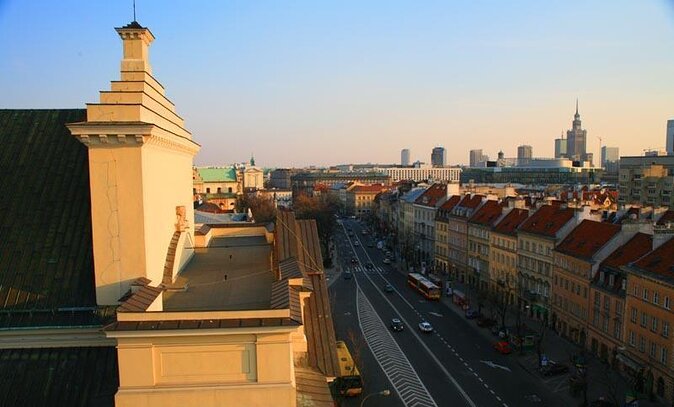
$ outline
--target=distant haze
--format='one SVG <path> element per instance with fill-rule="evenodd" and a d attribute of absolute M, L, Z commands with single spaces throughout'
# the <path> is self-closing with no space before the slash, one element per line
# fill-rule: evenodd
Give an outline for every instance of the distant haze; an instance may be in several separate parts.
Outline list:
<path fill-rule="evenodd" d="M 411 160 L 429 161 L 433 146 L 444 145 L 448 164 L 467 163 L 470 149 L 480 148 L 493 159 L 501 148 L 507 157 L 515 157 L 518 144 L 532 145 L 534 156 L 553 156 L 554 138 L 570 128 L 577 96 L 583 125 L 588 131 L 588 149 L 599 161 L 599 135 L 606 145 L 619 147 L 621 155 L 640 155 L 645 148 L 665 147 L 666 120 L 674 116 L 674 12 L 669 1 L 587 1 L 448 2 L 348 1 L 320 2 L 187 1 L 175 2 L 137 0 L 138 21 L 149 28 L 157 38 L 150 51 L 155 77 L 161 82 L 202 149 L 197 158 L 198 165 L 247 161 L 253 153 L 259 166 L 295 166 L 367 162 L 399 162 L 401 148 L 411 148 Z M 40 2 L 0 0 L 0 108 L 85 108 L 85 103 L 98 101 L 98 90 L 109 90 L 109 81 L 119 79 L 120 40 L 112 28 L 132 21 L 132 1 L 74 1 Z"/>

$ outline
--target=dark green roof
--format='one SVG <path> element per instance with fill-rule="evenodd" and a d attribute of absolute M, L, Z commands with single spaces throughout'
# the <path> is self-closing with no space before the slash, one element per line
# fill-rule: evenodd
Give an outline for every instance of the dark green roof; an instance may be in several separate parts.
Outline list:
<path fill-rule="evenodd" d="M 81 109 L 65 110 L 0 110 L 0 190 L 3 194 L 0 204 L 0 313 L 10 313 L 16 311 L 24 313 L 28 310 L 41 310 L 39 325 L 49 325 L 49 313 L 42 313 L 47 309 L 54 315 L 55 323 L 60 325 L 64 320 L 59 313 L 79 312 L 80 307 L 95 307 L 88 158 L 87 148 L 70 135 L 65 123 L 86 121 L 86 111 Z M 17 319 L 4 316 L 0 321 L 0 329 L 14 325 L 10 322 Z M 23 326 L 31 324 L 22 314 Z M 81 311 L 92 314 L 90 309 Z"/>
<path fill-rule="evenodd" d="M 115 347 L 81 347 L 75 348 L 9 349 L 0 349 L 0 406 L 74 406 L 87 407 L 91 406 L 114 407 L 114 396 L 119 385 L 117 356 Z"/>

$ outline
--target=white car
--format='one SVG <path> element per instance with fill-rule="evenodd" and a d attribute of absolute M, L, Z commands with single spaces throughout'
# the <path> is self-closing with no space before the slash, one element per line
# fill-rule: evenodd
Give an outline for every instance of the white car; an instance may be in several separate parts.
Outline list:
<path fill-rule="evenodd" d="M 385 258 L 383 261 L 384 264 L 391 264 L 391 260 L 389 258 Z"/>
<path fill-rule="evenodd" d="M 421 322 L 418 326 L 420 331 L 424 333 L 432 333 L 434 329 L 433 328 L 431 324 L 425 321 L 423 322 Z"/>
<path fill-rule="evenodd" d="M 360 242 L 357 240 L 355 240 L 353 244 L 355 245 L 353 246 L 360 246 Z"/>

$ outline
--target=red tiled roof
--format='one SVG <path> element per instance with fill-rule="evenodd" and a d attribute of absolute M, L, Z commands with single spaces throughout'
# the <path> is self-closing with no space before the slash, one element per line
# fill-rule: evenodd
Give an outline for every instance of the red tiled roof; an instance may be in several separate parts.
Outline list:
<path fill-rule="evenodd" d="M 555 236 L 558 231 L 574 217 L 574 210 L 570 208 L 562 208 L 557 205 L 544 205 L 535 212 L 524 222 L 520 228 L 521 231 L 548 236 Z"/>
<path fill-rule="evenodd" d="M 610 240 L 620 231 L 621 227 L 617 225 L 589 220 L 583 220 L 554 250 L 574 257 L 587 259 L 591 258 Z"/>
<path fill-rule="evenodd" d="M 447 193 L 447 184 L 441 184 L 437 183 L 432 185 L 421 195 L 415 200 L 415 204 L 432 207 L 436 206 L 438 201 L 445 197 Z"/>
<path fill-rule="evenodd" d="M 529 215 L 529 211 L 526 209 L 514 208 L 495 226 L 494 231 L 498 233 L 512 235 L 514 234 L 518 226 L 522 223 L 527 219 Z"/>
<path fill-rule="evenodd" d="M 463 200 L 458 205 L 458 207 L 466 208 L 470 209 L 474 209 L 478 207 L 482 201 L 484 197 L 483 195 L 465 195 Z"/>
<path fill-rule="evenodd" d="M 449 211 L 460 202 L 461 198 L 461 197 L 457 195 L 453 195 L 453 196 L 449 198 L 446 202 L 441 205 L 440 209 Z"/>
<path fill-rule="evenodd" d="M 657 222 L 657 225 L 665 225 L 670 222 L 674 222 L 674 210 L 668 210 L 663 214 Z"/>
<path fill-rule="evenodd" d="M 492 226 L 498 220 L 502 213 L 503 209 L 502 205 L 498 202 L 493 200 L 489 200 L 479 209 L 478 209 L 468 221 L 469 223 L 483 225 L 488 226 Z"/>
<path fill-rule="evenodd" d="M 656 273 L 670 277 L 674 277 L 674 238 L 670 238 L 668 241 L 658 247 L 658 248 L 634 263 L 636 267 L 648 272 Z"/>
<path fill-rule="evenodd" d="M 636 233 L 629 241 L 613 252 L 602 262 L 601 266 L 613 267 L 617 268 L 635 261 L 649 252 L 652 248 L 652 236 L 644 233 Z"/>

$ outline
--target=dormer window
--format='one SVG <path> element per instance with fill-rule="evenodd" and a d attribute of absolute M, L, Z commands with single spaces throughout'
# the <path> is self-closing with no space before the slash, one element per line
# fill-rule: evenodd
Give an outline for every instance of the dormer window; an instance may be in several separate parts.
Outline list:
<path fill-rule="evenodd" d="M 610 274 L 609 277 L 609 284 L 612 288 L 614 286 L 615 282 L 615 276 L 614 274 Z"/>

